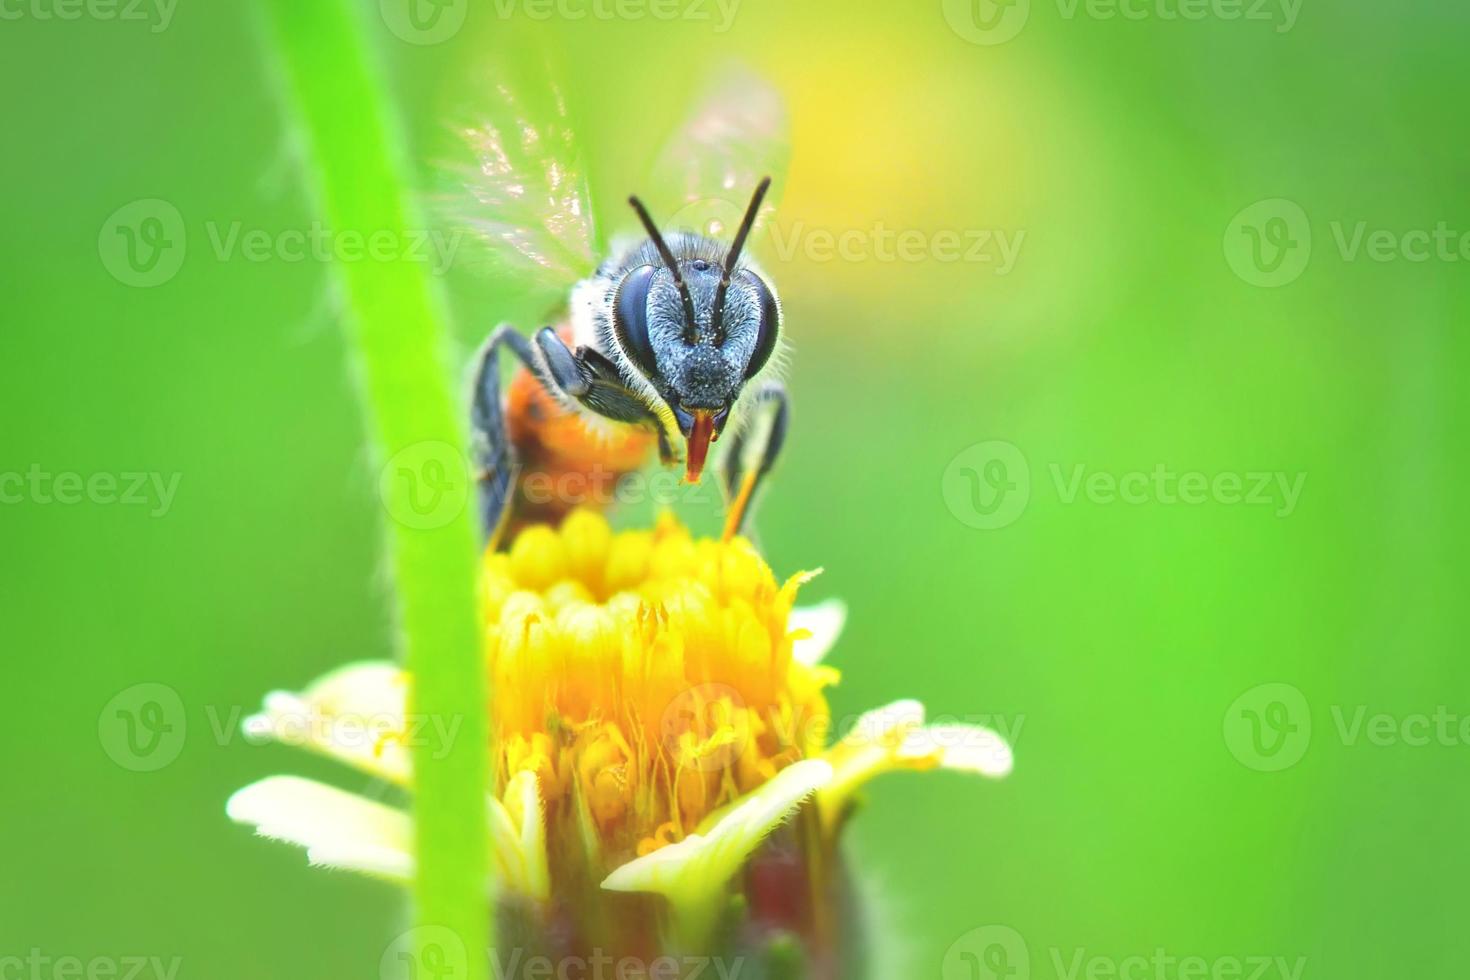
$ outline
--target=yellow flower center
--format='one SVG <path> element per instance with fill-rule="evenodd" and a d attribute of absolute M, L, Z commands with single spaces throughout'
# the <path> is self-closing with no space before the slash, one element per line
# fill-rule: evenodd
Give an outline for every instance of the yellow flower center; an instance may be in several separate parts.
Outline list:
<path fill-rule="evenodd" d="M 835 671 L 794 661 L 787 621 L 798 586 L 810 576 L 797 575 L 778 585 L 769 567 L 746 541 L 696 540 L 673 518 L 665 516 L 654 530 L 613 533 L 600 513 L 579 509 L 557 529 L 533 525 L 518 536 L 509 553 L 486 553 L 482 582 L 483 613 L 492 683 L 492 716 L 497 795 L 519 771 L 535 772 L 545 807 L 550 851 L 595 842 L 612 865 L 682 839 L 711 814 L 802 758 L 822 752 L 830 714 L 821 688 L 835 679 Z"/>

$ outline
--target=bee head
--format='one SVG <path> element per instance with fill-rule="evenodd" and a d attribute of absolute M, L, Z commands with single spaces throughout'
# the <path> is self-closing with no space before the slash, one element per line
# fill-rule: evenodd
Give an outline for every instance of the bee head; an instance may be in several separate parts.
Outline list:
<path fill-rule="evenodd" d="M 774 350 L 780 327 L 779 305 L 771 288 L 755 271 L 739 266 L 740 255 L 770 181 L 767 177 L 758 187 L 729 251 L 722 258 L 676 257 L 637 197 L 630 199 L 663 263 L 638 265 L 625 274 L 612 301 L 612 318 L 617 342 L 670 408 L 686 441 L 686 478 L 691 482 L 699 480 L 710 445 L 722 431 L 743 386 L 765 366 Z"/>

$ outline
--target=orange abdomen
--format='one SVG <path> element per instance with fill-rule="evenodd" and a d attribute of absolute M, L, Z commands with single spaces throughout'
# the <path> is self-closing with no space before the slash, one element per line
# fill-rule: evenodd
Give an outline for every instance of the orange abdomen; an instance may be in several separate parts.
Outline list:
<path fill-rule="evenodd" d="M 577 505 L 605 509 L 615 501 L 618 482 L 625 474 L 643 468 L 658 440 L 655 433 L 633 426 L 611 422 L 593 427 L 577 412 L 567 410 L 550 395 L 533 375 L 522 367 L 512 378 L 506 395 L 507 428 L 519 464 L 506 531 L 511 535 L 528 523 L 546 522 L 556 525 Z"/>

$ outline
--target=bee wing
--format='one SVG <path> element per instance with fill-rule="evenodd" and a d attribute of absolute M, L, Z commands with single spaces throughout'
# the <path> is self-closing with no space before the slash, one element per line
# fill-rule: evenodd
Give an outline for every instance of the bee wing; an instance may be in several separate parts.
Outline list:
<path fill-rule="evenodd" d="M 598 237 L 580 147 L 563 95 L 541 62 L 536 73 L 542 77 L 514 85 L 507 79 L 492 82 L 487 100 L 457 129 L 464 149 L 461 159 L 445 168 L 451 186 L 443 196 L 446 215 L 454 227 L 469 233 L 482 245 L 486 263 L 497 271 L 518 275 L 534 286 L 561 293 L 594 270 L 603 245 Z"/>
<path fill-rule="evenodd" d="M 758 233 L 775 208 L 784 185 L 791 154 L 790 124 L 783 98 L 769 82 L 747 71 L 731 69 L 716 78 L 680 129 L 670 139 L 655 162 L 649 198 L 655 203 L 660 222 L 668 228 L 693 230 L 714 237 L 728 239 L 735 231 L 761 178 L 771 176 L 774 183 L 761 208 L 753 235 Z"/>

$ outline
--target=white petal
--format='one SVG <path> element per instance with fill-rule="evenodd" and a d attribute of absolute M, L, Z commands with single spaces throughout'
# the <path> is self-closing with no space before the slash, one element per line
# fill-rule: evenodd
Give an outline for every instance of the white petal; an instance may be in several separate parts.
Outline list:
<path fill-rule="evenodd" d="M 321 677 L 310 685 L 305 693 L 310 700 L 329 713 L 388 714 L 403 712 L 406 690 L 406 673 L 400 666 L 390 661 L 362 661 L 342 666 Z"/>
<path fill-rule="evenodd" d="M 490 825 L 491 849 L 496 860 L 501 882 L 513 891 L 524 893 L 527 889 L 525 867 L 521 855 L 516 824 L 505 804 L 491 793 L 487 800 L 487 811 Z"/>
<path fill-rule="evenodd" d="M 532 771 L 521 771 L 512 778 L 506 788 L 504 801 L 492 797 L 489 801 L 492 844 L 502 876 L 503 883 L 520 893 L 542 900 L 548 899 L 550 889 L 544 818 L 538 783 Z"/>
<path fill-rule="evenodd" d="M 347 665 L 319 678 L 302 693 L 275 691 L 266 696 L 263 712 L 246 719 L 242 727 L 249 738 L 272 740 L 321 752 L 373 775 L 406 785 L 410 778 L 410 755 L 401 738 L 405 731 L 406 673 L 392 662 L 363 662 Z"/>
<path fill-rule="evenodd" d="M 842 818 L 854 793 L 874 776 L 896 769 L 922 770 L 940 768 L 971 772 L 994 778 L 1006 776 L 1014 765 L 1010 747 L 998 733 L 979 726 L 960 724 L 923 725 L 924 709 L 917 701 L 899 701 L 861 716 L 851 731 L 824 755 L 834 767 L 835 778 L 817 793 L 824 823 L 829 829 Z"/>
<path fill-rule="evenodd" d="M 232 820 L 253 826 L 260 836 L 291 842 L 306 849 L 310 864 L 348 869 L 406 882 L 413 876 L 412 833 L 410 817 L 402 811 L 311 780 L 290 776 L 272 776 L 237 791 L 227 802 L 227 814 Z"/>
<path fill-rule="evenodd" d="M 889 745 L 896 746 L 906 734 L 924 723 L 925 709 L 922 703 L 913 699 L 903 699 L 869 711 L 861 715 L 839 744 L 856 748 L 863 748 L 879 745 Z"/>
<path fill-rule="evenodd" d="M 831 821 L 841 815 L 847 801 L 858 788 L 878 773 L 892 767 L 895 754 L 909 734 L 922 726 L 925 715 L 923 704 L 907 698 L 864 713 L 838 743 L 828 750 L 825 756 L 834 768 L 834 778 L 818 793 L 825 820 Z"/>
<path fill-rule="evenodd" d="M 814 666 L 822 662 L 839 638 L 846 621 L 847 609 L 844 601 L 833 598 L 813 606 L 793 608 L 788 619 L 788 631 L 804 630 L 811 635 L 795 641 L 793 645 L 793 659 L 808 666 Z"/>
<path fill-rule="evenodd" d="M 521 802 L 520 825 L 520 845 L 527 872 L 528 895 L 546 900 L 549 896 L 550 888 L 548 855 L 547 851 L 543 805 L 536 776 L 531 771 L 523 771 L 512 778 L 507 788 L 507 794 Z"/>
<path fill-rule="evenodd" d="M 1003 737 L 993 730 L 979 726 L 963 724 L 941 724 L 918 729 L 908 735 L 899 751 L 899 758 L 904 761 L 933 760 L 942 768 L 971 772 L 992 778 L 1001 778 L 1009 774 L 1014 766 L 1012 750 Z"/>
<path fill-rule="evenodd" d="M 822 760 L 804 760 L 789 766 L 737 804 L 705 834 L 695 834 L 616 868 L 602 883 L 603 888 L 615 891 L 659 893 L 669 898 L 680 930 L 689 938 L 698 938 L 713 924 L 728 883 L 768 834 L 787 819 L 804 801 L 832 778 L 832 767 Z"/>

